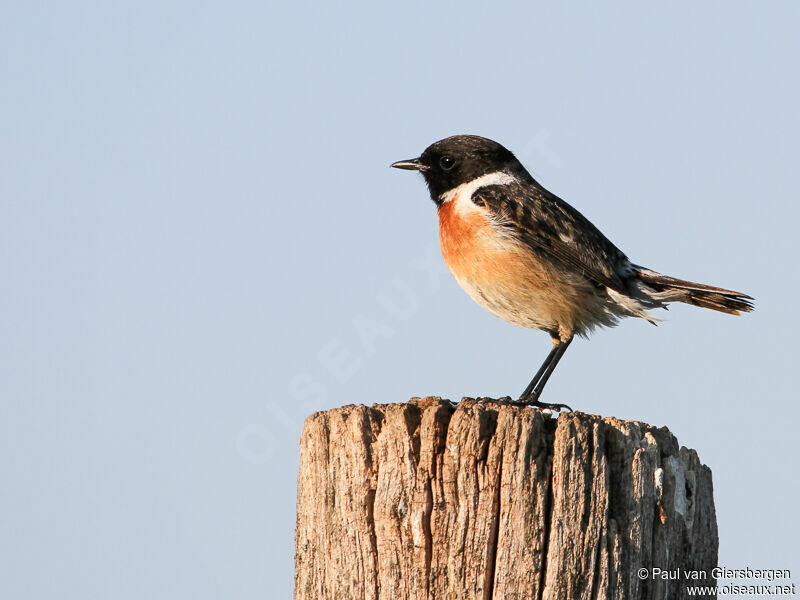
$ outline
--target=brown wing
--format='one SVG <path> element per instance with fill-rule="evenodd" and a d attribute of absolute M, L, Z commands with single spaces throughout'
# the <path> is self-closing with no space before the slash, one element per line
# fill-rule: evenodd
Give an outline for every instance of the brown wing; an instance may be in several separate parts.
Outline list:
<path fill-rule="evenodd" d="M 599 285 L 603 285 L 622 293 L 628 293 L 623 277 L 630 264 L 626 256 L 595 227 L 590 221 L 564 201 L 537 185 L 529 183 L 513 183 L 508 185 L 488 186 L 477 190 L 473 195 L 473 201 L 485 207 L 521 241 L 535 251 L 544 253 L 585 276 Z"/>

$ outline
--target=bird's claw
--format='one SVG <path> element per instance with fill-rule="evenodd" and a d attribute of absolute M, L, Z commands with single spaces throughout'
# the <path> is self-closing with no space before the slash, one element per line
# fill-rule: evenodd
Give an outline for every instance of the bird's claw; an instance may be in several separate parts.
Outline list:
<path fill-rule="evenodd" d="M 537 408 L 554 410 L 559 412 L 565 409 L 573 413 L 573 409 L 569 406 L 565 404 L 555 403 L 550 403 L 542 402 L 535 398 L 521 398 L 518 400 L 510 403 L 519 406 L 532 406 Z"/>

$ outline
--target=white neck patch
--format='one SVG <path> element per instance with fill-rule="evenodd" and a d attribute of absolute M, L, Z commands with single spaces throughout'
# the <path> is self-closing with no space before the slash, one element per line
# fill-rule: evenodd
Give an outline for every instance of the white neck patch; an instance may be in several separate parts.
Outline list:
<path fill-rule="evenodd" d="M 483 187 L 494 185 L 503 185 L 516 182 L 517 180 L 514 176 L 502 171 L 498 171 L 489 173 L 476 178 L 468 182 L 464 183 L 441 195 L 440 200 L 444 203 L 448 202 L 457 197 L 462 198 L 466 201 L 470 201 L 474 192 Z"/>

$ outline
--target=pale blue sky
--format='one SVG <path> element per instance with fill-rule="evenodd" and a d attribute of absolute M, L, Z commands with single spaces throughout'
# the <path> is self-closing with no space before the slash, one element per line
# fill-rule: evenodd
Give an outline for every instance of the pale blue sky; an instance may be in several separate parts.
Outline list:
<path fill-rule="evenodd" d="M 792 304 L 800 291 L 797 267 L 798 56 L 799 4 L 715 2 L 502 5 L 418 2 L 307 7 L 261 3 L 75 3 L 8 3 L 0 19 L 0 273 L 4 283 L 0 303 L 0 598 L 289 598 L 292 589 L 294 511 L 299 429 L 306 414 L 344 404 L 403 401 L 413 395 L 503 395 L 520 393 L 550 348 L 546 334 L 514 328 L 482 311 L 453 282 L 438 255 L 436 213 L 419 176 L 387 168 L 446 135 L 471 132 L 495 139 L 512 149 L 540 182 L 582 211 L 635 261 L 669 274 L 741 290 L 756 296 L 756 312 L 741 319 L 676 305 L 659 328 L 635 320 L 573 344 L 549 384 L 544 398 L 591 412 L 666 425 L 713 470 L 723 567 L 799 568 L 796 505 L 798 493 L 796 323 Z"/>

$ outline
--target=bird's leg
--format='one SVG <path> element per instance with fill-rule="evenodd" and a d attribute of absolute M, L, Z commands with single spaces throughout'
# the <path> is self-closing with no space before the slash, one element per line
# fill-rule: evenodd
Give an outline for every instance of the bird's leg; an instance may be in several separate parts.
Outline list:
<path fill-rule="evenodd" d="M 552 349 L 533 378 L 520 396 L 520 401 L 524 400 L 529 396 L 536 386 L 553 360 L 559 346 L 554 344 Z"/>
<path fill-rule="evenodd" d="M 545 385 L 573 338 L 572 335 L 564 341 L 554 337 L 554 345 L 553 349 L 547 357 L 542 365 L 519 399 L 518 403 L 522 404 L 535 406 L 541 408 L 548 408 L 558 410 L 565 409 L 572 410 L 568 405 L 562 404 L 555 404 L 540 402 L 539 398 Z"/>
<path fill-rule="evenodd" d="M 559 345 L 556 353 L 544 374 L 534 390 L 526 400 L 532 401 L 536 406 L 552 408 L 559 410 L 565 408 L 572 410 L 569 406 L 562 404 L 549 404 L 538 401 L 543 389 L 572 340 L 572 336 Z"/>

